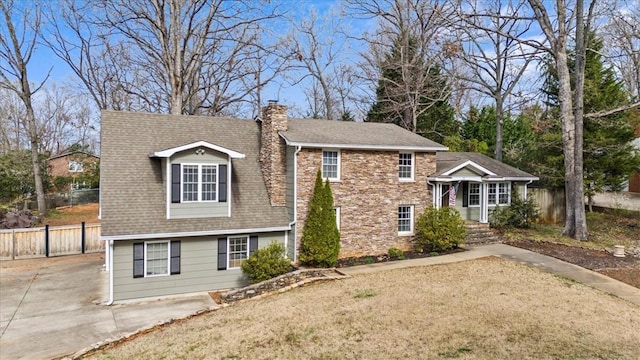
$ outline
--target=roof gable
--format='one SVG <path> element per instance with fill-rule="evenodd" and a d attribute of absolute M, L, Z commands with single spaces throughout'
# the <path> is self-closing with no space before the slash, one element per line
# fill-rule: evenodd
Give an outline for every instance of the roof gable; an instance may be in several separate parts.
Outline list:
<path fill-rule="evenodd" d="M 488 175 L 491 176 L 496 176 L 495 173 L 480 165 L 470 160 L 468 160 L 442 173 L 442 175 L 448 176 L 452 175 L 457 172 L 464 168 L 466 168 L 475 173 L 479 173 L 479 175 L 484 176 Z"/>
<path fill-rule="evenodd" d="M 220 146 L 204 141 L 198 141 L 179 146 L 170 148 L 152 153 L 149 157 L 167 158 L 172 156 L 176 153 L 197 148 L 203 147 L 226 154 L 232 158 L 236 159 L 240 159 L 245 158 L 245 154 Z"/>
<path fill-rule="evenodd" d="M 469 152 L 438 152 L 436 156 L 436 171 L 431 178 L 456 176 L 454 174 L 464 168 L 480 173 L 478 176 L 486 178 L 499 180 L 499 179 L 519 181 L 524 181 L 537 180 L 540 178 L 521 170 L 479 153 Z"/>

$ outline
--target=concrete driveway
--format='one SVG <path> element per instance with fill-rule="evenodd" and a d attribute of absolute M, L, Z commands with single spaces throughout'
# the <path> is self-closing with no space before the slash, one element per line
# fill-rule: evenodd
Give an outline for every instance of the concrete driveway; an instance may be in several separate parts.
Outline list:
<path fill-rule="evenodd" d="M 44 259 L 17 260 L 0 262 L 0 359 L 49 359 L 75 353 L 81 349 L 174 319 L 185 317 L 202 310 L 214 308 L 215 304 L 207 294 L 199 294 L 168 299 L 160 299 L 106 306 L 104 302 L 108 299 L 108 274 L 103 270 L 104 256 L 99 254 L 76 255 Z"/>

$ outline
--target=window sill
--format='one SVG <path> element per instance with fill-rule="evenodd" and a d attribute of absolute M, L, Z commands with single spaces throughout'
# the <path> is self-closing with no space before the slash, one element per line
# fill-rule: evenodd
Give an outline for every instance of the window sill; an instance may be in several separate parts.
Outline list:
<path fill-rule="evenodd" d="M 161 274 L 149 275 L 145 275 L 144 278 L 154 278 L 170 276 L 170 274 L 166 273 L 168 274 Z"/>
<path fill-rule="evenodd" d="M 415 183 L 415 179 L 401 179 L 403 178 L 399 179 L 399 182 L 404 183 Z"/>
<path fill-rule="evenodd" d="M 398 236 L 406 237 L 407 236 L 412 236 L 415 234 L 412 232 L 398 232 Z"/>

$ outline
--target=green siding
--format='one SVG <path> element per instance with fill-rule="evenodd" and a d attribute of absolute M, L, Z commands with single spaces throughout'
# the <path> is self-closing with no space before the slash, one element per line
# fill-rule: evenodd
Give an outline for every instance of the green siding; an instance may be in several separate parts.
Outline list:
<path fill-rule="evenodd" d="M 133 278 L 133 243 L 143 241 L 118 241 L 114 242 L 113 263 L 113 300 L 122 300 L 136 298 L 161 296 L 233 288 L 247 285 L 248 281 L 240 269 L 217 271 L 217 248 L 218 236 L 205 237 L 183 238 L 170 239 L 181 241 L 181 273 L 177 275 L 139 278 Z M 285 232 L 259 233 L 259 248 L 265 247 L 273 241 L 284 242 Z M 254 234 L 238 234 L 242 235 L 256 235 Z"/>
<path fill-rule="evenodd" d="M 221 217 L 227 217 L 230 202 L 200 202 L 196 203 L 170 203 L 170 216 L 175 219 L 188 218 Z M 191 163 L 214 164 L 228 164 L 228 155 L 205 148 L 198 148 L 206 151 L 202 156 L 195 153 L 196 149 L 192 149 L 178 153 L 171 157 L 171 163 Z"/>

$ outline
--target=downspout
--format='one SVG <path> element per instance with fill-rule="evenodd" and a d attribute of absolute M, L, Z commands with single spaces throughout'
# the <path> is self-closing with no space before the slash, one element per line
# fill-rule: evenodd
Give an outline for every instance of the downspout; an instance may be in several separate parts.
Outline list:
<path fill-rule="evenodd" d="M 113 252 L 114 240 L 110 240 L 108 241 L 109 253 L 110 255 L 108 260 L 109 262 L 109 299 L 106 304 L 108 306 L 112 305 L 114 301 L 113 296 L 114 292 L 113 285 L 113 273 L 114 275 L 113 266 Z"/>
<path fill-rule="evenodd" d="M 533 181 L 534 180 L 529 180 L 525 185 L 524 189 L 524 193 L 523 200 L 527 200 L 528 194 L 528 185 L 530 185 Z"/>
<path fill-rule="evenodd" d="M 293 221 L 290 222 L 289 225 L 290 228 L 296 224 L 297 216 L 297 154 L 301 151 L 302 147 L 298 144 L 294 153 L 294 190 L 293 188 L 294 194 L 294 202 L 293 206 L 294 210 L 293 215 Z M 296 261 L 296 257 L 297 253 L 296 248 L 295 237 L 297 237 L 297 232 L 296 230 L 294 240 L 293 260 L 294 264 Z M 285 250 L 288 245 L 288 241 L 285 244 Z M 288 235 L 287 238 L 288 239 Z"/>

